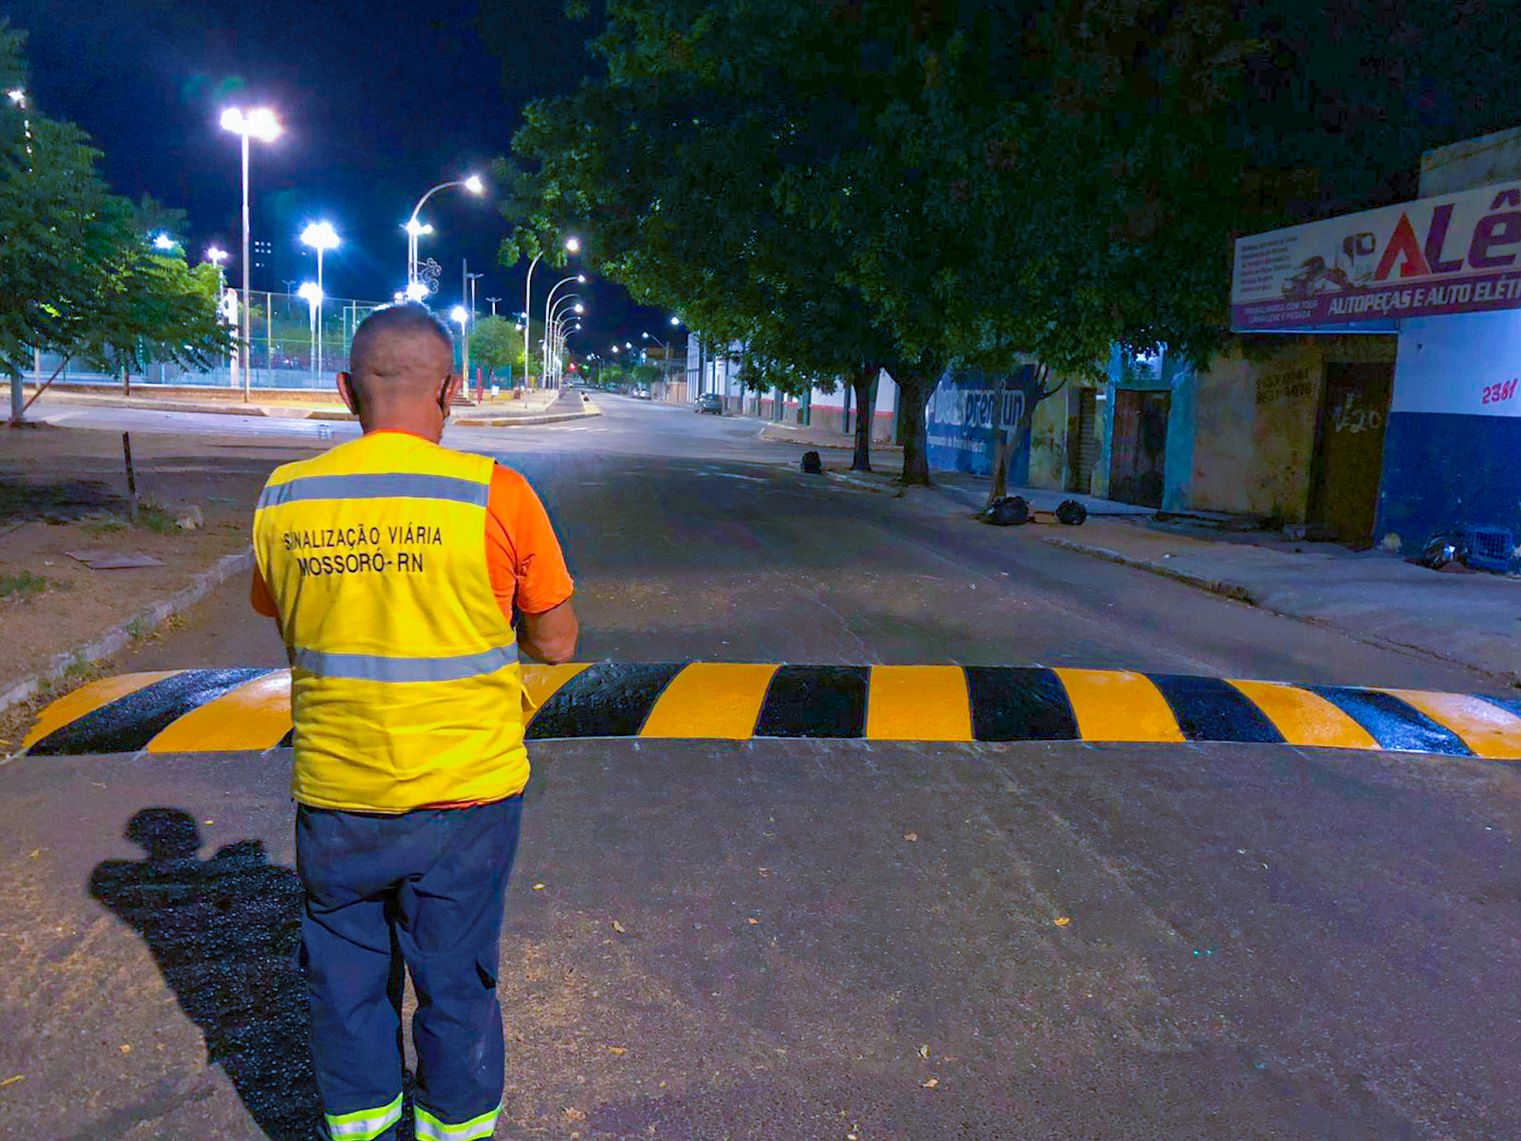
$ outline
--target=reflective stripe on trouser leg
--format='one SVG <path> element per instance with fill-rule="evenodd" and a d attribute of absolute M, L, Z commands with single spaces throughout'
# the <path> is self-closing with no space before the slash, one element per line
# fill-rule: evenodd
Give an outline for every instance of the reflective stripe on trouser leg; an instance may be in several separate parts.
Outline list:
<path fill-rule="evenodd" d="M 337 1115 L 323 1114 L 329 1137 L 336 1141 L 374 1141 L 400 1121 L 402 1114 L 402 1094 L 398 1093 L 394 1100 L 386 1106 Z"/>
<path fill-rule="evenodd" d="M 415 1107 L 415 1134 L 418 1141 L 479 1141 L 491 1137 L 501 1111 L 499 1107 L 468 1121 L 457 1124 L 448 1124 L 421 1107 Z"/>

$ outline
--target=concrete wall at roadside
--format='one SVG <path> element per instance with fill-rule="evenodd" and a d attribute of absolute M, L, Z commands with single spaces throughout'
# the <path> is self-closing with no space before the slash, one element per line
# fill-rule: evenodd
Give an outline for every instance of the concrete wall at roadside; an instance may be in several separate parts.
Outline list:
<path fill-rule="evenodd" d="M 809 426 L 817 430 L 850 434 L 854 431 L 855 418 L 854 395 L 843 380 L 830 392 L 816 386 L 812 389 L 809 399 Z M 873 417 L 873 439 L 878 442 L 890 442 L 893 436 L 896 404 L 896 384 L 884 368 L 879 375 Z M 850 406 L 847 417 L 847 402 Z"/>
<path fill-rule="evenodd" d="M 1521 359 L 1521 309 L 1403 320 L 1400 330 L 1391 409 L 1385 441 L 1375 540 L 1409 551 L 1422 545 L 1435 533 L 1477 527 L 1509 530 L 1512 549 L 1521 538 Z M 1428 151 L 1422 159 L 1419 193 L 1425 198 L 1521 178 L 1521 128 L 1514 128 Z"/>
<path fill-rule="evenodd" d="M 1402 324 L 1392 406 L 1386 436 L 1375 539 L 1408 550 L 1420 545 L 1435 533 L 1473 527 L 1508 529 L 1512 548 L 1521 538 L 1521 381 L 1521 311 L 1504 311 L 1405 320 Z"/>
<path fill-rule="evenodd" d="M 1192 509 L 1279 518 L 1285 522 L 1304 522 L 1308 504 L 1317 418 L 1324 373 L 1320 348 L 1308 339 L 1295 339 L 1267 359 L 1249 360 L 1235 354 L 1218 359 L 1194 381 L 1195 430 L 1190 486 L 1184 499 Z"/>

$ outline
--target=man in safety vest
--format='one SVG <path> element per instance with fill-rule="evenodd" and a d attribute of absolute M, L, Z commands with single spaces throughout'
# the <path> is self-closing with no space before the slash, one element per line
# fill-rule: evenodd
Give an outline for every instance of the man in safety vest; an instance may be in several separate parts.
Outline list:
<path fill-rule="evenodd" d="M 400 305 L 375 311 L 353 335 L 350 373 L 338 373 L 338 390 L 360 419 L 363 437 L 273 472 L 255 510 L 253 606 L 277 619 L 291 660 L 297 861 L 305 896 L 301 943 L 312 1017 L 312 1052 L 327 1136 L 339 1141 L 390 1141 L 402 1116 L 401 963 L 409 969 L 419 1003 L 412 1025 L 417 1064 L 413 1111 L 419 1141 L 474 1141 L 491 1137 L 502 1105 L 505 1042 L 496 989 L 504 895 L 517 844 L 522 795 L 529 773 L 519 652 L 555 663 L 573 655 L 578 632 L 566 563 L 542 504 L 523 477 L 485 457 L 448 450 L 438 443 L 459 385 L 449 330 L 420 305 Z"/>

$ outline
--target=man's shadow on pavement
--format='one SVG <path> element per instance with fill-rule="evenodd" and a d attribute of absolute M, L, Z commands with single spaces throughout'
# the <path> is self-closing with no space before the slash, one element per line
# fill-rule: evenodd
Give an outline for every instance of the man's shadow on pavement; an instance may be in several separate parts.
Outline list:
<path fill-rule="evenodd" d="M 309 1054 L 310 1028 L 306 985 L 297 960 L 303 894 L 295 871 L 269 862 L 262 841 L 247 840 L 227 845 L 203 862 L 198 856 L 201 840 L 195 818 L 180 809 L 154 808 L 138 812 L 128 823 L 125 836 L 145 849 L 144 860 L 106 860 L 93 869 L 90 894 L 141 935 L 183 1010 L 204 1033 L 209 1063 L 221 1066 L 256 1123 L 272 1141 L 309 1141 L 320 1114 Z"/>

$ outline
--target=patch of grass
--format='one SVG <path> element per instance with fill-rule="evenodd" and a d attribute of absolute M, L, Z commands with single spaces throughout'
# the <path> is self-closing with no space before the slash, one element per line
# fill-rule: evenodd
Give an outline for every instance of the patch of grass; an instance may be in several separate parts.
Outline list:
<path fill-rule="evenodd" d="M 12 600 L 25 601 L 52 589 L 62 587 L 61 583 L 29 571 L 23 571 L 18 574 L 0 574 L 0 600 Z"/>
<path fill-rule="evenodd" d="M 126 522 L 123 518 L 112 516 L 114 517 L 95 519 L 83 524 L 84 529 L 90 534 L 102 534 L 118 532 L 126 528 Z"/>
<path fill-rule="evenodd" d="M 157 505 L 145 503 L 140 504 L 135 526 L 159 534 L 174 534 L 179 532 L 174 514 Z"/>

